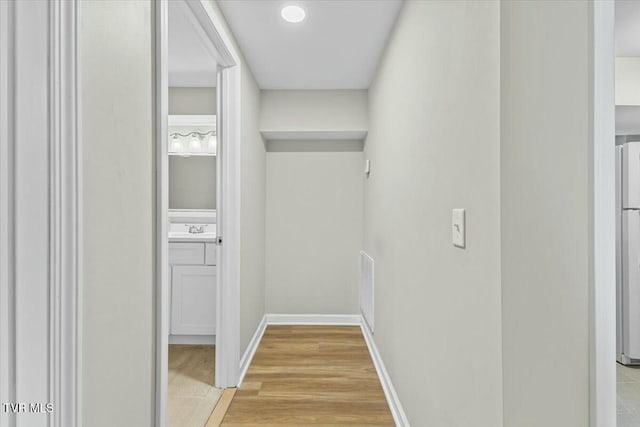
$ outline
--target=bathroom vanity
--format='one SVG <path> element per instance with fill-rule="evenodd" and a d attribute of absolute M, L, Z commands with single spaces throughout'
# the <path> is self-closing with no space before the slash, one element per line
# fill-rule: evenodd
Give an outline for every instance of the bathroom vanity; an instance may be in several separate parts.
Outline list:
<path fill-rule="evenodd" d="M 173 344 L 214 344 L 216 331 L 217 246 L 215 242 L 216 236 L 215 211 L 183 211 L 171 210 L 169 216 L 169 257 L 171 284 L 170 333 L 169 341 Z"/>
<path fill-rule="evenodd" d="M 216 117 L 212 115 L 171 115 L 168 120 L 169 140 L 168 152 L 169 156 L 169 229 L 170 307 L 169 344 L 214 344 L 216 331 L 216 292 L 217 284 L 216 209 L 217 195 L 216 191 L 217 159 Z"/>

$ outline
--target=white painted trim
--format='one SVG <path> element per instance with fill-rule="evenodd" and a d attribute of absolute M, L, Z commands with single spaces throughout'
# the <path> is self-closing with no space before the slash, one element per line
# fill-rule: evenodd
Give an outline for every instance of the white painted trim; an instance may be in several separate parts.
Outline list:
<path fill-rule="evenodd" d="M 208 0 L 190 1 L 184 0 L 219 54 L 218 63 L 222 70 L 218 72 L 218 110 L 216 127 L 218 134 L 218 165 L 219 182 L 217 218 L 219 236 L 224 238 L 218 252 L 218 277 L 216 314 L 217 318 L 216 387 L 223 388 L 236 386 L 239 373 L 240 331 L 240 212 L 241 112 L 240 61 L 230 37 L 224 28 L 222 19 Z M 168 156 L 167 152 L 168 108 L 168 66 L 167 62 L 168 46 L 167 0 L 157 0 L 156 4 L 156 135 L 157 139 L 156 154 L 157 177 L 156 210 L 156 264 L 157 295 L 156 318 L 156 427 L 166 427 L 168 362 L 169 311 L 168 238 L 167 222 L 168 202 Z"/>
<path fill-rule="evenodd" d="M 219 286 L 217 288 L 217 330 L 218 350 L 216 354 L 216 388 L 235 387 L 238 383 L 240 363 L 240 238 L 241 204 L 241 101 L 242 97 L 241 84 L 241 67 L 240 56 L 235 50 L 231 35 L 226 32 L 222 17 L 214 9 L 211 2 L 207 0 L 187 2 L 215 46 L 219 56 L 218 65 L 223 68 L 218 74 L 217 94 L 219 107 L 217 113 L 218 163 L 218 207 L 217 230 L 222 242 L 218 251 Z"/>
<path fill-rule="evenodd" d="M 198 16 L 188 6 L 188 2 L 172 1 L 171 6 L 183 9 L 184 15 L 190 23 L 190 26 L 197 35 L 199 40 L 213 61 L 218 62 L 218 54 L 216 46 L 208 35 L 203 27 L 204 25 L 198 20 Z M 185 70 L 180 73 L 180 77 L 186 77 L 188 76 L 193 77 L 194 74 L 201 76 L 206 73 L 201 71 L 196 73 Z M 170 82 L 169 81 L 171 87 L 175 87 L 173 79 L 176 77 L 174 73 Z M 216 80 L 215 78 L 211 79 L 209 78 L 204 81 Z M 177 12 L 176 10 L 171 13 Z"/>
<path fill-rule="evenodd" d="M 76 304 L 77 317 L 76 332 L 77 336 L 76 375 L 77 380 L 76 385 L 76 416 L 78 425 L 82 425 L 84 404 L 83 371 L 83 338 L 84 330 L 83 326 L 84 288 L 84 195 L 83 139 L 82 112 L 82 77 L 81 66 L 82 38 L 80 34 L 82 19 L 82 2 L 75 0 L 76 4 L 76 48 L 76 109 L 77 113 L 76 128 L 78 139 L 76 146 L 77 169 L 76 173 L 77 179 L 76 185 L 77 197 L 77 242 L 77 271 L 78 279 Z"/>
<path fill-rule="evenodd" d="M 81 260 L 80 243 L 82 239 L 81 218 L 80 168 L 81 158 L 79 135 L 78 82 L 78 4 L 76 0 L 66 1 L 58 0 L 50 3 L 49 16 L 50 23 L 49 118 L 50 157 L 49 174 L 50 280 L 50 329 L 52 333 L 50 349 L 50 391 L 55 410 L 52 415 L 54 426 L 74 427 L 80 424 L 78 398 L 79 383 L 78 358 L 80 354 L 78 327 L 81 312 L 79 302 L 81 275 Z"/>
<path fill-rule="evenodd" d="M 15 371 L 15 401 L 50 401 L 52 397 L 52 348 L 54 344 L 53 333 L 51 296 L 55 293 L 55 277 L 51 266 L 56 254 L 52 251 L 52 215 L 55 211 L 50 200 L 52 185 L 51 154 L 57 150 L 52 145 L 50 122 L 55 114 L 51 97 L 53 80 L 49 78 L 53 70 L 51 20 L 52 2 L 14 2 L 14 57 L 12 63 L 15 72 L 13 121 L 14 131 L 13 149 L 14 195 L 14 257 Z M 19 425 L 28 422 L 32 426 L 53 425 L 54 416 L 44 415 L 34 422 L 25 420 L 26 414 L 18 413 L 15 421 Z"/>
<path fill-rule="evenodd" d="M 345 326 L 359 326 L 361 323 L 361 315 L 355 314 L 267 314 L 265 315 L 268 325 L 322 325 Z"/>
<path fill-rule="evenodd" d="M 169 335 L 169 345 L 216 345 L 216 335 Z"/>
<path fill-rule="evenodd" d="M 381 356 L 375 344 L 373 337 L 369 331 L 363 318 L 361 324 L 361 329 L 377 372 L 391 412 L 397 427 L 409 427 L 410 424 L 402 406 L 399 398 L 384 364 Z"/>
<path fill-rule="evenodd" d="M 227 33 L 222 22 L 223 18 L 219 16 L 214 10 L 209 0 L 200 0 L 198 1 L 188 1 L 187 4 L 191 9 L 194 15 L 215 47 L 218 55 L 218 65 L 224 67 L 232 67 L 240 65 L 240 58 L 234 47 L 232 40 L 231 35 Z"/>
<path fill-rule="evenodd" d="M 36 420 L 23 413 L 16 415 L 3 413 L 0 417 L 1 427 L 25 423 L 58 427 L 74 427 L 80 424 L 81 410 L 80 375 L 81 351 L 82 205 L 80 128 L 78 46 L 78 1 L 55 0 L 48 2 L 1 2 L 0 7 L 0 236 L 0 402 L 51 402 L 54 406 L 53 413 L 43 415 Z M 16 285 L 16 276 L 22 276 L 20 289 Z M 20 73 L 21 79 L 16 79 L 14 73 Z M 30 23 L 36 29 L 27 30 Z M 19 208 L 22 212 L 17 222 Z"/>
<path fill-rule="evenodd" d="M 214 131 L 216 128 L 216 115 L 168 115 L 168 127 L 180 127 L 185 126 L 192 127 L 190 126 L 199 127 L 213 127 Z"/>
<path fill-rule="evenodd" d="M 616 425 L 616 375 L 615 370 L 616 348 L 616 293 L 615 270 L 615 158 L 614 150 L 615 124 L 614 63 L 615 59 L 614 46 L 614 2 L 604 2 L 596 1 L 590 3 L 592 24 L 592 83 L 593 105 L 591 137 L 593 141 L 590 151 L 593 191 L 590 200 L 590 212 L 593 228 L 590 238 L 590 264 L 594 266 L 590 274 L 589 288 L 590 334 L 590 427 L 610 427 Z"/>
<path fill-rule="evenodd" d="M 15 316 L 14 243 L 14 162 L 13 142 L 14 138 L 14 92 L 15 82 L 12 64 L 14 55 L 14 2 L 0 2 L 0 237 L 0 398 L 0 402 L 15 402 Z M 10 413 L 0 415 L 0 427 L 7 427 L 15 425 L 15 416 Z"/>
<path fill-rule="evenodd" d="M 198 210 L 176 209 L 168 209 L 168 219 L 169 223 L 179 223 L 192 222 L 210 224 L 216 224 L 217 214 L 216 210 Z"/>
<path fill-rule="evenodd" d="M 259 346 L 267 326 L 267 316 L 265 315 L 262 319 L 258 326 L 247 347 L 244 353 L 240 362 L 240 372 L 238 382 L 238 387 L 240 387 L 243 381 L 247 371 Z"/>
<path fill-rule="evenodd" d="M 168 376 L 168 349 L 170 309 L 170 277 L 168 253 L 169 249 L 168 230 L 168 75 L 168 0 L 159 0 L 154 3 L 155 7 L 155 99 L 156 171 L 156 239 L 155 243 L 156 257 L 156 344 L 155 427 L 163 427 L 167 426 Z"/>
<path fill-rule="evenodd" d="M 310 140 L 326 140 L 349 141 L 363 141 L 366 137 L 368 133 L 368 130 L 362 129 L 344 129 L 340 130 L 261 130 L 260 132 L 262 136 L 266 141 L 283 140 L 291 140 L 295 141 Z"/>
<path fill-rule="evenodd" d="M 218 91 L 220 111 L 218 113 L 219 124 L 218 129 L 218 174 L 219 190 L 217 194 L 218 200 L 217 235 L 219 240 L 218 261 L 220 282 L 217 288 L 217 333 L 221 344 L 220 351 L 216 352 L 216 387 L 223 388 L 236 386 L 239 378 L 240 356 L 240 242 L 241 192 L 241 81 L 239 65 L 221 70 L 219 74 L 219 82 Z"/>
<path fill-rule="evenodd" d="M 217 388 L 235 387 L 238 383 L 240 363 L 240 250 L 241 188 L 241 69 L 240 56 L 236 51 L 230 34 L 226 32 L 222 17 L 214 9 L 211 2 L 207 0 L 200 0 L 187 3 L 216 49 L 219 56 L 218 63 L 222 70 L 218 72 L 217 91 L 218 105 L 216 129 L 218 142 L 217 195 L 217 234 L 221 242 L 217 254 L 218 276 L 219 280 L 217 290 L 217 332 L 218 348 L 216 354 L 215 379 Z"/>

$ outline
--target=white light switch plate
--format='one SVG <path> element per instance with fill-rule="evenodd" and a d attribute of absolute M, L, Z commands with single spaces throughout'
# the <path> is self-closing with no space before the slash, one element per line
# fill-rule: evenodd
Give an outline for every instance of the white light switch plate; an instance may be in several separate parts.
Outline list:
<path fill-rule="evenodd" d="M 465 248 L 465 209 L 452 209 L 452 242 L 455 247 Z"/>

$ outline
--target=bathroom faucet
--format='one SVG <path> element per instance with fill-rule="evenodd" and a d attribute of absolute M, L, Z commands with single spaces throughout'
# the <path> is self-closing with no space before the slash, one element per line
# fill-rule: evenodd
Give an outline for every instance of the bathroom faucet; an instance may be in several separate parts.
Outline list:
<path fill-rule="evenodd" d="M 195 225 L 189 225 L 188 231 L 191 235 L 192 234 L 204 233 L 204 226 L 202 225 L 199 226 Z"/>

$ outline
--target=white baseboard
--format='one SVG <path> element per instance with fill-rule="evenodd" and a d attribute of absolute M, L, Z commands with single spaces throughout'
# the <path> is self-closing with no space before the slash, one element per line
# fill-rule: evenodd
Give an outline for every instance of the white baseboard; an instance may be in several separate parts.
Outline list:
<path fill-rule="evenodd" d="M 265 330 L 267 325 L 267 314 L 262 319 L 258 326 L 247 347 L 241 359 L 240 364 L 240 373 L 237 387 L 240 387 L 243 381 L 249 366 L 260 343 Z"/>
<path fill-rule="evenodd" d="M 215 345 L 216 341 L 216 335 L 170 335 L 168 342 L 169 344 L 188 345 Z"/>
<path fill-rule="evenodd" d="M 361 323 L 361 315 L 355 314 L 346 314 L 342 315 L 338 314 L 267 314 L 266 316 L 268 324 L 273 325 L 333 325 L 337 326 L 342 325 L 359 326 Z"/>
<path fill-rule="evenodd" d="M 410 427 L 410 425 L 394 387 L 373 339 L 373 338 L 363 318 L 361 325 L 361 328 L 380 381 L 388 403 L 396 426 L 401 427 Z"/>

